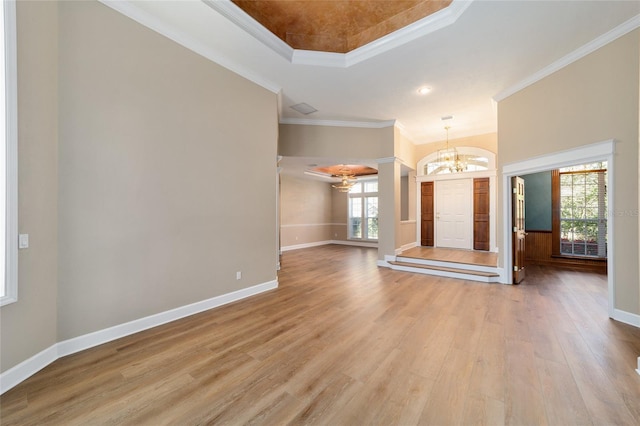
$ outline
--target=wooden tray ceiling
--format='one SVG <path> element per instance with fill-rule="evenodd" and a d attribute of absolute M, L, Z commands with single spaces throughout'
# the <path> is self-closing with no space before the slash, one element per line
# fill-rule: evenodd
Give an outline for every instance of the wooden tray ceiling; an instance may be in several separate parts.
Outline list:
<path fill-rule="evenodd" d="M 335 165 L 324 167 L 317 167 L 311 170 L 316 172 L 328 174 L 337 177 L 345 175 L 360 176 L 374 175 L 378 173 L 376 169 L 366 166 L 362 165 L 345 165 L 341 164 L 339 165 Z"/>
<path fill-rule="evenodd" d="M 373 1 L 351 0 L 231 0 L 235 4 L 294 49 L 346 53 L 413 23 L 448 6 L 453 0 L 379 0 Z"/>

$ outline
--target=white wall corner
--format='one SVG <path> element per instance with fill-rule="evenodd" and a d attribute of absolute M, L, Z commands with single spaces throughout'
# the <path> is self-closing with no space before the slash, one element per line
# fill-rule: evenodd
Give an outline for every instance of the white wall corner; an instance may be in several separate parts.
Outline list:
<path fill-rule="evenodd" d="M 402 253 L 402 252 L 418 246 L 419 245 L 416 241 L 402 245 L 400 248 L 395 249 L 396 256 L 397 255 L 398 255 Z"/>
<path fill-rule="evenodd" d="M 0 376 L 0 395 L 11 389 L 47 366 L 59 358 L 57 348 L 57 344 L 55 344 L 4 372 Z"/>
<path fill-rule="evenodd" d="M 384 258 L 384 260 L 379 260 L 377 261 L 377 265 L 380 267 L 385 267 L 390 268 L 391 266 L 388 262 L 397 260 L 395 259 L 397 258 L 393 255 L 385 255 Z"/>
<path fill-rule="evenodd" d="M 497 268 L 497 272 L 499 275 L 499 283 L 507 285 L 511 284 L 508 280 L 507 275 L 504 268 Z"/>
<path fill-rule="evenodd" d="M 618 309 L 614 309 L 611 318 L 617 321 L 621 322 L 640 328 L 640 315 L 631 313 Z"/>

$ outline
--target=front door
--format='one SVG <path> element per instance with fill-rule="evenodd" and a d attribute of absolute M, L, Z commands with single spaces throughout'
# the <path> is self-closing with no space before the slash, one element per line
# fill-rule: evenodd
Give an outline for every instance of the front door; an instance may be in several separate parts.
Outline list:
<path fill-rule="evenodd" d="M 513 284 L 519 284 L 525 277 L 525 268 L 524 264 L 525 254 L 525 208 L 524 204 L 525 196 L 525 187 L 524 180 L 519 177 L 512 177 L 512 191 L 513 195 L 512 206 L 513 216 L 512 218 L 513 228 L 512 232 L 513 236 Z"/>
<path fill-rule="evenodd" d="M 436 182 L 436 233 L 437 247 L 444 247 L 464 249 L 472 249 L 471 229 L 472 205 L 472 179 L 461 179 L 459 180 L 446 180 Z"/>

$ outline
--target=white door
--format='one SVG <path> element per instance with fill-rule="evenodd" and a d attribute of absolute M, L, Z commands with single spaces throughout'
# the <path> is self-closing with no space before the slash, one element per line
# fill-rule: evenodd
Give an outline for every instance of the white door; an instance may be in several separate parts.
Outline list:
<path fill-rule="evenodd" d="M 472 249 L 472 243 L 471 221 L 472 211 L 472 179 L 461 179 L 459 180 L 436 181 L 436 203 L 435 207 L 436 215 L 436 247 L 444 247 L 466 249 Z"/>

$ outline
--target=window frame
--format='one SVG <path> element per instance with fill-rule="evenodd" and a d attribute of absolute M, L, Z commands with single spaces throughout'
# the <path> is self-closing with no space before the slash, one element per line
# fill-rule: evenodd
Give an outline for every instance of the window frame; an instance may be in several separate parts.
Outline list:
<path fill-rule="evenodd" d="M 5 191 L 6 198 L 5 211 L 5 276 L 3 281 L 4 295 L 0 297 L 0 306 L 16 302 L 18 298 L 18 167 L 18 130 L 17 83 L 16 2 L 13 0 L 3 2 L 4 9 L 5 65 L 5 132 L 6 172 Z"/>
<path fill-rule="evenodd" d="M 362 191 L 353 194 L 350 190 L 347 194 L 348 200 L 347 204 L 348 240 L 371 242 L 377 242 L 379 238 L 369 238 L 368 231 L 368 220 L 371 218 L 366 215 L 366 200 L 369 198 L 377 198 L 379 203 L 378 191 L 374 192 L 365 192 L 365 182 L 378 181 L 377 177 L 370 179 L 358 179 L 357 185 L 361 185 Z M 353 236 L 351 220 L 352 219 L 351 210 L 351 199 L 358 198 L 361 200 L 361 217 L 360 215 L 363 237 L 359 238 Z"/>
<path fill-rule="evenodd" d="M 575 174 L 604 173 L 604 192 L 599 193 L 599 197 L 603 197 L 605 205 L 609 201 L 607 197 L 607 187 L 609 168 L 607 163 L 607 169 L 582 170 L 578 171 L 561 172 L 559 168 L 551 171 L 552 183 L 552 256 L 557 257 L 601 260 L 605 260 L 609 257 L 607 253 L 609 249 L 607 236 L 609 232 L 609 226 L 606 209 L 600 215 L 598 219 L 598 228 L 602 225 L 599 221 L 606 220 L 604 227 L 606 233 L 603 235 L 598 234 L 598 245 L 600 245 L 600 239 L 603 238 L 605 246 L 604 252 L 597 255 L 592 255 L 586 254 L 586 244 L 585 247 L 585 254 L 563 253 L 561 249 L 561 224 L 562 220 L 561 215 L 561 180 L 560 176 L 563 174 Z"/>

